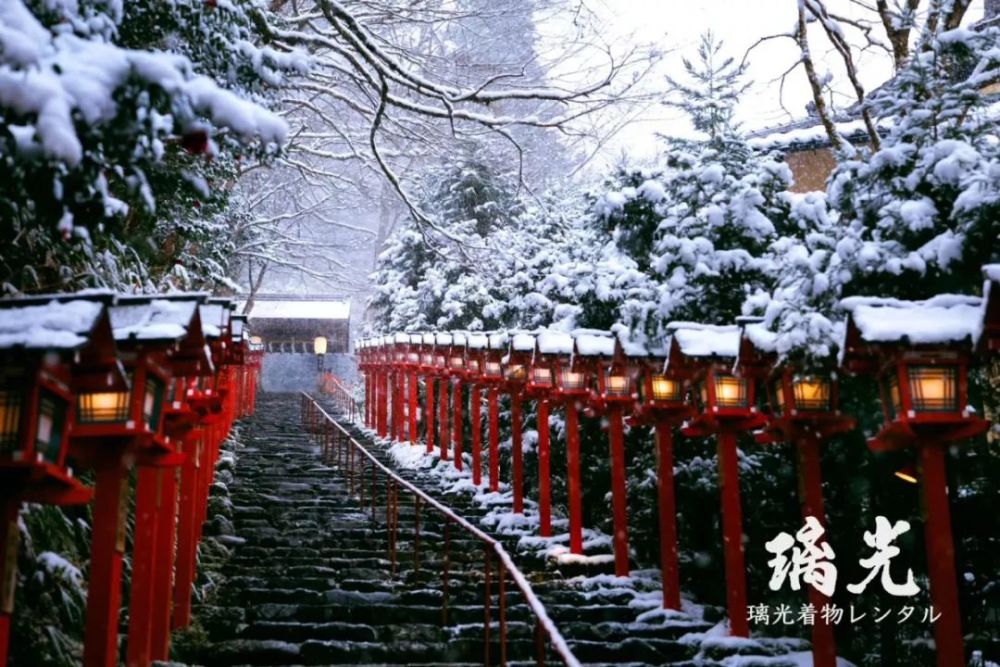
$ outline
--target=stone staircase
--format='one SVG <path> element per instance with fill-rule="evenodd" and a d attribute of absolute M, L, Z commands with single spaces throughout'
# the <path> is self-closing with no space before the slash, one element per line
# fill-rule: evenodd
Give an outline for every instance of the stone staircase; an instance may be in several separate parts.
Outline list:
<path fill-rule="evenodd" d="M 419 512 L 419 543 L 416 529 L 417 511 L 412 497 L 401 490 L 398 496 L 398 531 L 393 542 L 388 537 L 384 479 L 379 478 L 375 511 L 351 494 L 348 479 L 333 460 L 323 461 L 317 444 L 301 428 L 298 395 L 261 395 L 256 415 L 244 426 L 245 442 L 228 488 L 234 536 L 226 539 L 233 553 L 222 567 L 216 591 L 194 611 L 208 638 L 196 661 L 206 665 L 441 665 L 486 664 L 485 601 L 484 545 L 453 524 L 447 532 L 438 513 L 423 506 Z M 693 617 L 678 623 L 636 622 L 641 610 L 631 605 L 633 593 L 614 588 L 585 590 L 547 569 L 542 560 L 530 559 L 518 563 L 581 663 L 594 664 L 655 665 L 720 665 L 724 656 L 751 651 L 726 644 L 724 651 L 706 652 L 705 645 L 682 638 L 706 630 L 710 624 Z M 506 655 L 508 664 L 535 664 L 537 643 L 533 616 L 513 581 L 506 579 Z M 489 588 L 489 664 L 500 664 L 497 562 L 492 559 Z M 485 511 L 464 495 L 445 499 L 475 525 Z M 362 439 L 365 435 L 355 428 L 357 438 L 391 467 L 384 449 Z M 401 471 L 401 475 L 422 483 L 418 472 Z M 557 663 L 552 651 L 546 649 L 545 662 Z M 447 566 L 447 594 L 441 576 Z M 512 554 L 516 540 L 506 545 Z"/>

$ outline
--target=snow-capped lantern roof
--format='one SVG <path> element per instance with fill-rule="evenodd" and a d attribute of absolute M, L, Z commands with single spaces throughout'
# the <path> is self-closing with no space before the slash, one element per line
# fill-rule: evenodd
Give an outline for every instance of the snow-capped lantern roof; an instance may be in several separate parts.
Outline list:
<path fill-rule="evenodd" d="M 527 332 L 516 332 L 511 338 L 511 347 L 513 351 L 520 352 L 532 352 L 535 348 L 535 335 Z"/>
<path fill-rule="evenodd" d="M 199 305 L 199 309 L 204 335 L 209 338 L 217 338 L 221 336 L 223 329 L 228 325 L 228 314 L 229 310 L 221 303 L 215 301 Z"/>
<path fill-rule="evenodd" d="M 496 332 L 489 335 L 489 348 L 493 350 L 501 350 L 506 348 L 510 338 L 506 332 Z"/>
<path fill-rule="evenodd" d="M 582 356 L 592 357 L 596 356 L 605 357 L 610 357 L 614 356 L 616 339 L 608 332 L 596 330 L 582 329 L 578 329 L 573 332 L 576 353 Z"/>
<path fill-rule="evenodd" d="M 436 341 L 436 337 L 434 333 L 427 332 L 422 334 L 422 341 L 424 345 L 434 345 Z"/>
<path fill-rule="evenodd" d="M 737 362 L 737 366 L 743 370 L 753 372 L 765 372 L 777 359 L 777 349 L 778 335 L 770 330 L 759 318 L 740 318 L 741 335 Z"/>
<path fill-rule="evenodd" d="M 712 357 L 735 358 L 738 354 L 741 334 L 739 325 L 713 325 L 688 322 L 672 322 L 666 326 L 671 335 L 672 348 L 676 349 L 686 357 Z"/>
<path fill-rule="evenodd" d="M 452 345 L 453 338 L 451 332 L 439 332 L 435 334 L 436 343 L 437 345 L 448 346 Z"/>
<path fill-rule="evenodd" d="M 422 343 L 423 339 L 423 335 L 419 333 L 409 334 L 409 343 L 414 345 L 418 345 Z"/>
<path fill-rule="evenodd" d="M 110 317 L 115 339 L 119 341 L 133 341 L 158 342 L 178 341 L 186 336 L 205 299 L 205 294 L 192 294 L 161 297 L 139 296 L 120 296 L 110 310 Z M 244 320 L 239 320 L 240 336 Z"/>
<path fill-rule="evenodd" d="M 486 349 L 489 343 L 489 335 L 482 333 L 469 333 L 467 337 L 468 348 L 478 350 Z"/>
<path fill-rule="evenodd" d="M 410 336 L 406 333 L 398 332 L 393 335 L 393 340 L 395 344 L 408 344 L 410 341 Z"/>
<path fill-rule="evenodd" d="M 553 355 L 572 355 L 574 350 L 574 344 L 573 337 L 569 334 L 564 332 L 548 330 L 543 330 L 538 333 L 536 337 L 538 352 L 542 354 Z"/>
<path fill-rule="evenodd" d="M 16 349 L 73 351 L 82 348 L 100 330 L 102 318 L 108 326 L 107 336 L 111 338 L 106 308 L 113 295 L 108 293 L 76 298 L 58 295 L 6 300 L 0 301 L 0 350 Z"/>
<path fill-rule="evenodd" d="M 466 346 L 467 340 L 467 334 L 464 332 L 452 332 L 452 345 L 457 346 Z"/>
<path fill-rule="evenodd" d="M 983 299 L 975 296 L 943 294 L 921 301 L 907 301 L 889 298 L 861 297 L 849 297 L 841 300 L 840 306 L 848 315 L 844 338 L 840 351 L 841 361 L 854 367 L 867 365 L 877 357 L 879 347 L 922 347 L 959 346 L 971 350 L 978 342 L 983 332 L 984 322 Z"/>
<path fill-rule="evenodd" d="M 980 351 L 990 351 L 995 352 L 1000 350 L 1000 264 L 991 264 L 983 267 L 983 273 L 985 280 L 983 292 L 983 332 L 980 341 Z"/>

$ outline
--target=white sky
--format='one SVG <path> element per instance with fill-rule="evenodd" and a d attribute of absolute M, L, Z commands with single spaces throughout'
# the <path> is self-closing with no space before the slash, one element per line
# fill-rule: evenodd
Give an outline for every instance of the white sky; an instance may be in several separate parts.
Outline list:
<path fill-rule="evenodd" d="M 654 43 L 666 51 L 658 71 L 650 75 L 649 86 L 665 86 L 664 73 L 684 81 L 681 57 L 695 58 L 700 35 L 710 27 L 723 42 L 726 54 L 740 60 L 747 49 L 761 36 L 790 31 L 797 21 L 797 0 L 588 0 L 588 4 L 607 27 L 606 38 L 613 43 L 629 40 Z M 797 48 L 790 38 L 765 42 L 750 53 L 747 81 L 753 83 L 738 111 L 738 119 L 747 130 L 778 124 L 792 119 L 780 107 L 778 78 L 797 58 Z M 683 134 L 691 131 L 681 112 L 668 108 L 652 108 L 637 122 L 619 134 L 616 148 L 627 146 L 630 153 L 654 154 L 659 143 L 651 140 L 654 133 Z M 840 59 L 818 29 L 811 31 L 810 43 L 819 69 L 833 73 L 833 87 L 842 93 L 835 101 L 842 107 L 854 102 Z M 862 54 L 858 61 L 863 85 L 867 91 L 880 84 L 891 74 L 891 58 L 882 50 L 871 50 Z M 811 98 L 804 72 L 799 67 L 787 77 L 784 92 L 784 105 L 797 119 L 805 116 L 805 106 Z M 847 0 L 828 0 L 827 5 L 831 12 L 854 18 L 864 17 L 875 18 Z M 983 0 L 974 0 L 966 15 L 966 23 L 978 20 L 983 16 Z M 879 25 L 874 32 L 881 38 L 884 33 Z M 848 36 L 856 36 L 857 32 L 849 29 Z"/>

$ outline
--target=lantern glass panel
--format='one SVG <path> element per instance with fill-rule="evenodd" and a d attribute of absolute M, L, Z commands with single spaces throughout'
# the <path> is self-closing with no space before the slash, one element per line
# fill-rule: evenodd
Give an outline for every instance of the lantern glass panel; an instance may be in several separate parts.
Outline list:
<path fill-rule="evenodd" d="M 512 364 L 507 366 L 506 374 L 506 378 L 511 381 L 515 381 L 517 382 L 526 380 L 526 370 L 524 365 L 518 364 Z"/>
<path fill-rule="evenodd" d="M 655 401 L 664 401 L 675 402 L 682 400 L 682 390 L 681 383 L 674 379 L 665 376 L 661 374 L 655 374 L 650 377 L 651 398 Z"/>
<path fill-rule="evenodd" d="M 796 377 L 793 381 L 793 391 L 796 409 L 807 411 L 831 411 L 831 384 L 829 380 L 811 377 Z"/>
<path fill-rule="evenodd" d="M 462 370 L 464 367 L 464 357 L 455 355 L 451 357 L 451 368 L 455 370 Z"/>
<path fill-rule="evenodd" d="M 500 362 L 487 360 L 485 363 L 485 370 L 484 375 L 488 377 L 497 378 L 502 377 L 502 368 Z"/>
<path fill-rule="evenodd" d="M 163 398 L 163 384 L 157 378 L 151 377 L 147 377 L 143 402 L 143 419 L 149 429 L 155 431 L 158 429 L 162 412 Z"/>
<path fill-rule="evenodd" d="M 952 366 L 910 366 L 907 370 L 913 410 L 917 412 L 957 412 L 959 408 L 958 403 L 958 377 L 957 368 Z"/>
<path fill-rule="evenodd" d="M 560 371 L 559 378 L 560 388 L 562 391 L 575 392 L 586 389 L 586 376 L 583 372 L 568 370 L 569 369 Z"/>
<path fill-rule="evenodd" d="M 128 418 L 129 392 L 93 392 L 80 394 L 78 398 L 78 415 L 81 423 L 99 423 L 124 422 Z"/>
<path fill-rule="evenodd" d="M 66 420 L 67 405 L 65 401 L 48 391 L 43 389 L 40 393 L 39 404 L 39 413 L 36 434 L 35 451 L 41 454 L 45 461 L 54 464 L 58 463 Z"/>
<path fill-rule="evenodd" d="M 434 362 L 433 355 L 429 353 L 422 354 L 422 359 L 421 361 L 422 365 L 429 367 L 432 366 Z"/>
<path fill-rule="evenodd" d="M 22 403 L 22 396 L 20 392 L 9 390 L 0 390 L 0 456 L 8 455 L 19 448 L 20 422 Z"/>
<path fill-rule="evenodd" d="M 546 367 L 534 367 L 532 370 L 532 384 L 539 386 L 550 387 L 553 383 L 552 370 Z"/>
<path fill-rule="evenodd" d="M 605 394 L 609 396 L 618 396 L 616 397 L 626 396 L 631 394 L 631 378 L 627 375 L 619 371 L 608 371 L 605 376 Z"/>
<path fill-rule="evenodd" d="M 479 374 L 480 370 L 480 364 L 478 359 L 470 359 L 467 363 L 467 369 L 473 374 Z"/>
<path fill-rule="evenodd" d="M 444 355 L 437 355 L 435 358 L 435 366 L 440 369 L 444 369 L 446 366 L 446 359 Z"/>
<path fill-rule="evenodd" d="M 897 374 L 895 368 L 887 374 L 883 384 L 884 401 L 888 409 L 890 419 L 894 419 L 899 415 L 902 410 L 902 405 Z"/>
<path fill-rule="evenodd" d="M 409 352 L 407 356 L 407 360 L 409 364 L 413 365 L 417 365 L 420 360 L 419 354 L 415 352 Z"/>
<path fill-rule="evenodd" d="M 720 408 L 744 408 L 748 407 L 748 389 L 746 379 L 736 377 L 730 374 L 720 373 L 715 373 L 714 378 L 714 382 L 716 406 Z"/>
<path fill-rule="evenodd" d="M 785 410 L 785 403 L 784 384 L 783 380 L 779 379 L 772 385 L 772 391 L 774 399 L 776 413 L 780 415 L 784 414 Z"/>

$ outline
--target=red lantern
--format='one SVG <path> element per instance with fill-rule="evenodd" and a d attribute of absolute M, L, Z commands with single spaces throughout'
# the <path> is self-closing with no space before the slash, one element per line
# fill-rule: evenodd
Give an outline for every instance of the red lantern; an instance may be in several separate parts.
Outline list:
<path fill-rule="evenodd" d="M 740 496 L 737 439 L 739 433 L 758 429 L 767 423 L 766 417 L 759 412 L 755 402 L 755 384 L 750 377 L 732 372 L 741 340 L 740 326 L 717 326 L 688 323 L 677 323 L 667 326 L 671 336 L 668 369 L 691 378 L 696 389 L 697 410 L 688 427 L 681 432 L 690 436 L 717 435 L 719 472 L 721 481 L 723 535 L 726 579 L 728 592 L 727 603 L 731 633 L 736 636 L 748 636 L 746 593 L 741 500 Z"/>
<path fill-rule="evenodd" d="M 955 568 L 944 451 L 950 443 L 983 434 L 990 425 L 968 408 L 968 368 L 990 311 L 978 297 L 943 295 L 925 301 L 913 302 L 854 297 L 841 301 L 841 307 L 849 313 L 842 356 L 845 367 L 850 371 L 876 377 L 881 390 L 885 423 L 880 432 L 868 442 L 874 451 L 916 447 L 919 455 L 931 602 L 942 615 L 933 625 L 938 666 L 962 664 L 965 659 Z"/>
<path fill-rule="evenodd" d="M 0 512 L 0 664 L 6 664 L 11 614 L 13 610 L 17 566 L 18 514 L 21 501 L 54 504 L 78 504 L 88 502 L 93 494 L 76 479 L 67 463 L 69 434 L 74 422 L 75 390 L 102 387 L 117 390 L 127 388 L 126 379 L 115 358 L 116 350 L 106 307 L 113 295 L 101 294 L 82 298 L 60 296 L 0 301 Z"/>

